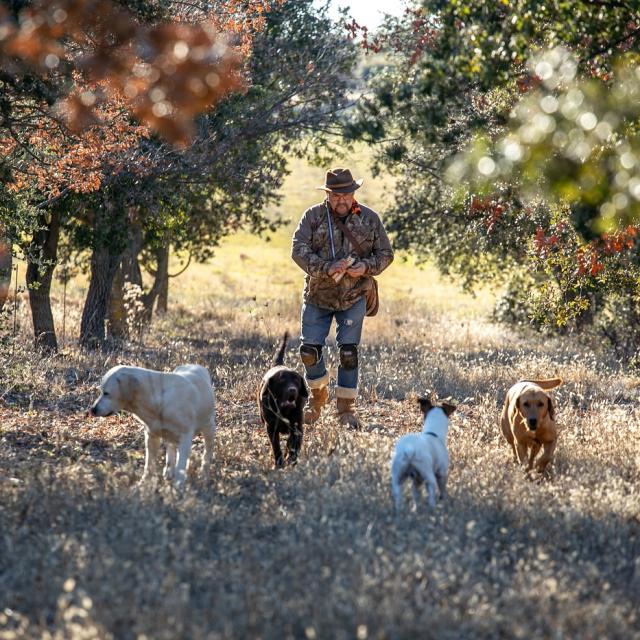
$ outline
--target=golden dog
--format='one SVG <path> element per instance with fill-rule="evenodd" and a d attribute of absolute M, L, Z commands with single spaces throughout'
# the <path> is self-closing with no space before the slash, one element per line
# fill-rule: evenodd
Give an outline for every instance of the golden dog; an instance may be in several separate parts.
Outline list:
<path fill-rule="evenodd" d="M 542 380 L 527 380 L 521 381 L 512 386 L 507 393 L 501 417 L 501 426 L 503 434 L 512 448 L 517 462 L 527 466 L 527 471 L 534 467 L 534 461 L 541 447 L 545 448 L 543 454 L 536 464 L 537 471 L 543 472 L 551 460 L 557 443 L 557 430 L 555 420 L 555 410 L 552 398 L 544 391 L 559 386 L 562 382 L 561 377 Z"/>

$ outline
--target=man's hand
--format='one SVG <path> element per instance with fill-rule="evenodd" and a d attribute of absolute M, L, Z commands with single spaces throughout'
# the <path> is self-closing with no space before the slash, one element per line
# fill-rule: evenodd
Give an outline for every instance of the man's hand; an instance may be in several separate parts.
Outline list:
<path fill-rule="evenodd" d="M 331 264 L 327 272 L 329 276 L 333 277 L 336 275 L 344 273 L 352 262 L 352 258 L 348 257 L 336 261 Z"/>
<path fill-rule="evenodd" d="M 347 267 L 346 273 L 350 276 L 356 278 L 360 277 L 364 275 L 366 271 L 366 265 L 362 262 L 356 262 L 348 268 Z"/>

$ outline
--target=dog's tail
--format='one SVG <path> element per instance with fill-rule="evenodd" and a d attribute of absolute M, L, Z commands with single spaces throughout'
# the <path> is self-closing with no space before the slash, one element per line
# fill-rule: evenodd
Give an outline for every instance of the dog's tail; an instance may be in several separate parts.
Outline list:
<path fill-rule="evenodd" d="M 529 382 L 537 385 L 543 389 L 548 390 L 546 389 L 551 389 L 557 387 L 561 385 L 564 379 L 558 377 L 558 378 L 545 379 L 539 380 L 525 380 L 522 382 Z"/>
<path fill-rule="evenodd" d="M 289 336 L 289 332 L 285 332 L 281 346 L 279 350 L 274 358 L 273 362 L 273 366 L 279 366 L 284 364 L 284 356 Z"/>

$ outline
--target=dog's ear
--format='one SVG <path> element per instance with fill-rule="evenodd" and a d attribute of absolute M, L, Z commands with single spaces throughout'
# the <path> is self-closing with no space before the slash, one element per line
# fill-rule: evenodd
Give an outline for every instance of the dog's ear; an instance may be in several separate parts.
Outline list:
<path fill-rule="evenodd" d="M 516 398 L 507 399 L 505 406 L 508 412 L 509 420 L 511 424 L 515 423 L 519 416 L 523 417 L 520 405 L 520 395 L 514 397 Z"/>
<path fill-rule="evenodd" d="M 547 395 L 547 406 L 548 414 L 552 420 L 556 421 L 555 420 L 555 409 L 554 404 L 550 396 Z"/>
<path fill-rule="evenodd" d="M 134 402 L 140 388 L 140 382 L 136 376 L 124 371 L 119 371 L 116 379 L 119 389 L 121 398 L 127 402 Z"/>
<path fill-rule="evenodd" d="M 443 402 L 442 405 L 442 409 L 448 418 L 449 418 L 456 409 L 456 405 L 451 404 L 449 403 Z"/>
<path fill-rule="evenodd" d="M 520 399 L 521 401 L 521 395 L 517 395 L 519 396 L 516 396 L 514 406 L 516 413 L 522 413 L 521 408 Z"/>
<path fill-rule="evenodd" d="M 433 409 L 433 404 L 430 398 L 421 397 L 417 400 L 420 406 L 421 411 L 425 417 L 428 412 L 429 412 L 432 407 Z"/>
<path fill-rule="evenodd" d="M 302 381 L 299 395 L 304 398 L 308 398 L 309 396 L 309 392 L 306 383 Z"/>

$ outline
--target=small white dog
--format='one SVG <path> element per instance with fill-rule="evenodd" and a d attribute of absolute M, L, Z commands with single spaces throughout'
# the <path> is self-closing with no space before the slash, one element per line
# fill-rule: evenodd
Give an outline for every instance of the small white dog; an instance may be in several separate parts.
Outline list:
<path fill-rule="evenodd" d="M 194 435 L 201 432 L 204 436 L 205 448 L 201 469 L 203 477 L 207 477 L 213 452 L 216 427 L 215 414 L 215 395 L 209 372 L 204 367 L 197 365 L 183 365 L 168 373 L 155 371 L 139 367 L 115 366 L 105 374 L 101 382 L 101 394 L 89 410 L 92 415 L 106 417 L 120 410 L 130 411 L 145 428 L 145 464 L 141 484 L 156 472 L 156 465 L 161 439 L 166 443 L 166 462 L 163 475 L 165 479 L 173 479 L 177 487 L 181 487 L 185 481 L 187 463 Z"/>
<path fill-rule="evenodd" d="M 399 514 L 402 506 L 402 484 L 410 477 L 413 481 L 413 495 L 417 509 L 420 501 L 420 485 L 424 483 L 428 493 L 428 505 L 434 509 L 436 505 L 436 488 L 438 486 L 441 500 L 445 498 L 448 475 L 449 458 L 446 441 L 448 429 L 449 417 L 455 410 L 455 406 L 447 403 L 437 406 L 428 399 L 420 397 L 419 402 L 424 418 L 423 430 L 421 434 L 413 433 L 404 435 L 397 442 L 391 464 L 391 488 L 396 510 Z"/>

